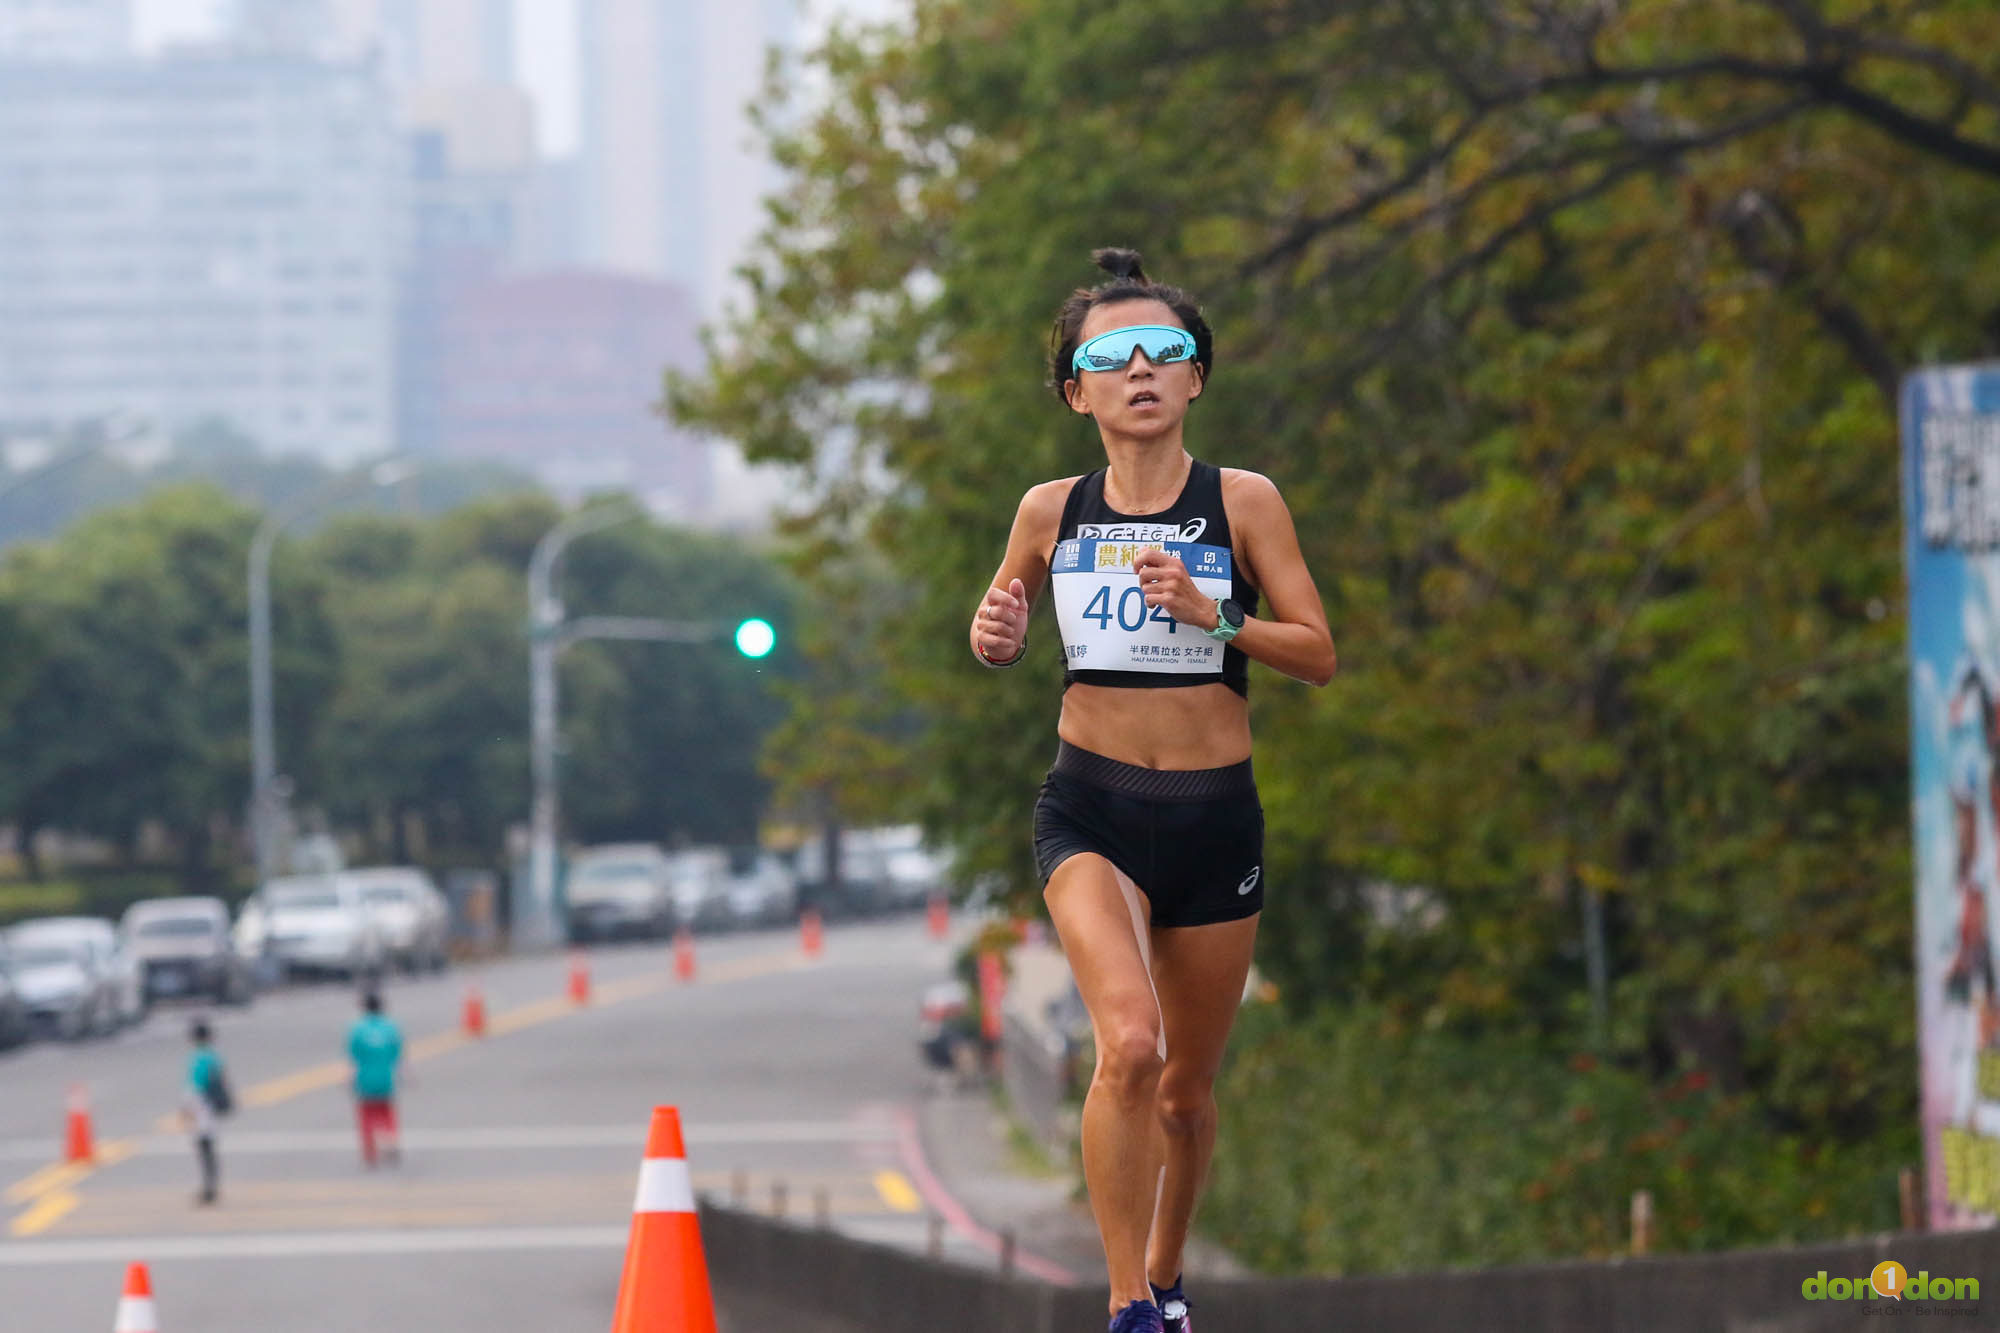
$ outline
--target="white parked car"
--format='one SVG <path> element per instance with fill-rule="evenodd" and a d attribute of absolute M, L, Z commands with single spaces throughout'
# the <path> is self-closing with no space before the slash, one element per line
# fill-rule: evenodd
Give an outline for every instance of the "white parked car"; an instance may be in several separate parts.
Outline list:
<path fill-rule="evenodd" d="M 671 864 L 665 853 L 653 843 L 605 844 L 583 850 L 573 857 L 566 878 L 568 932 L 572 942 L 581 943 L 594 938 L 607 939 L 622 935 L 663 936 L 675 925 Z"/>
<path fill-rule="evenodd" d="M 380 929 L 363 901 L 360 885 L 340 873 L 282 877 L 266 884 L 258 893 L 259 928 L 263 934 L 263 945 L 282 972 L 289 974 L 332 974 L 350 978 L 382 969 L 388 955 Z"/>
<path fill-rule="evenodd" d="M 139 901 L 128 908 L 119 926 L 124 947 L 135 962 L 146 998 L 203 997 L 221 1003 L 248 1003 L 253 993 L 250 972 L 231 939 L 227 906 L 216 897 L 180 897 Z"/>
<path fill-rule="evenodd" d="M 728 889 L 729 861 L 727 853 L 719 847 L 695 847 L 671 853 L 668 858 L 671 895 L 675 925 L 704 929 L 729 925 Z"/>
<path fill-rule="evenodd" d="M 9 930 L 7 942 L 12 984 L 37 1030 L 67 1039 L 112 1033 L 123 1023 L 119 981 L 113 951 L 105 948 L 101 934 L 76 918 L 46 918 L 24 922 Z"/>
<path fill-rule="evenodd" d="M 75 931 L 90 942 L 99 956 L 105 960 L 115 996 L 119 1026 L 129 1025 L 143 1018 L 150 1003 L 145 990 L 143 964 L 124 939 L 119 929 L 109 920 L 96 917 L 71 916 L 39 919 L 38 929 L 64 928 Z"/>
<path fill-rule="evenodd" d="M 377 867 L 346 870 L 336 877 L 354 882 L 381 936 L 389 958 L 409 971 L 442 970 L 447 964 L 449 936 L 449 909 L 444 897 L 424 870 L 406 867 Z"/>
<path fill-rule="evenodd" d="M 781 924 L 796 920 L 799 910 L 797 876 L 790 866 L 775 853 L 753 848 L 742 850 L 732 856 L 731 872 L 725 887 L 725 899 L 731 921 L 739 926 Z"/>
<path fill-rule="evenodd" d="M 933 894 L 945 889 L 949 861 L 924 845 L 920 828 L 914 824 L 866 831 L 882 858 L 884 885 L 881 895 L 883 906 L 889 909 L 912 909 L 925 906 Z"/>

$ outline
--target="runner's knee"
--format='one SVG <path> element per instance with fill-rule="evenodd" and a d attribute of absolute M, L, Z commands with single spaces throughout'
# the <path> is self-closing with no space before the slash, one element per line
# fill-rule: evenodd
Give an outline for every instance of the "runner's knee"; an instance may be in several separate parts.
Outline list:
<path fill-rule="evenodd" d="M 1175 1138 L 1192 1138 L 1211 1128 L 1217 1119 L 1211 1081 L 1196 1083 L 1163 1080 L 1156 1102 L 1156 1112 L 1160 1123 L 1167 1136 Z"/>
<path fill-rule="evenodd" d="M 1153 1019 L 1136 1015 L 1112 1020 L 1102 1025 L 1098 1058 L 1100 1077 L 1122 1089 L 1134 1091 L 1156 1082 L 1163 1064 L 1158 1047 L 1158 1023 Z"/>

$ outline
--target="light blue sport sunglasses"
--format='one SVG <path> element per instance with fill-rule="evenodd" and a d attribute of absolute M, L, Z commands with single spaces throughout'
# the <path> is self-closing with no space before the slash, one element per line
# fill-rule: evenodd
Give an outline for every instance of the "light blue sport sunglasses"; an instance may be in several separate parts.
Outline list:
<path fill-rule="evenodd" d="M 1124 369 L 1128 365 L 1135 350 L 1143 351 L 1150 363 L 1158 365 L 1194 359 L 1196 352 L 1195 337 L 1187 330 L 1169 326 L 1138 325 L 1112 330 L 1096 336 L 1080 345 L 1073 356 L 1072 369 L 1076 371 L 1107 371 Z"/>

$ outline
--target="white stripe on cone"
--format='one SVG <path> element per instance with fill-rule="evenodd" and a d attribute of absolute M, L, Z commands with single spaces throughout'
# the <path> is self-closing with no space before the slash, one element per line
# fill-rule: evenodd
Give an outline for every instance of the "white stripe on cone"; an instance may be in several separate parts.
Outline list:
<path fill-rule="evenodd" d="M 634 1213 L 691 1213 L 696 1210 L 689 1168 L 685 1159 L 645 1159 L 640 1169 Z"/>
<path fill-rule="evenodd" d="M 158 1333 L 154 1304 L 151 1298 L 126 1296 L 121 1298 L 117 1310 L 113 1333 Z"/>

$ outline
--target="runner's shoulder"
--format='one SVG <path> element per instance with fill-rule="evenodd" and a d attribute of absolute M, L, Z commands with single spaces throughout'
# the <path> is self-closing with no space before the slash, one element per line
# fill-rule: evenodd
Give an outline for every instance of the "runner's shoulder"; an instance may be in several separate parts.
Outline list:
<path fill-rule="evenodd" d="M 1220 467 L 1221 484 L 1225 497 L 1249 499 L 1253 502 L 1274 500 L 1281 498 L 1276 484 L 1263 474 L 1246 469 L 1230 467 Z"/>
<path fill-rule="evenodd" d="M 1058 523 L 1073 486 L 1081 479 L 1080 475 L 1043 482 L 1029 488 L 1023 495 L 1018 510 L 1017 521 L 1035 528 L 1053 529 Z"/>

